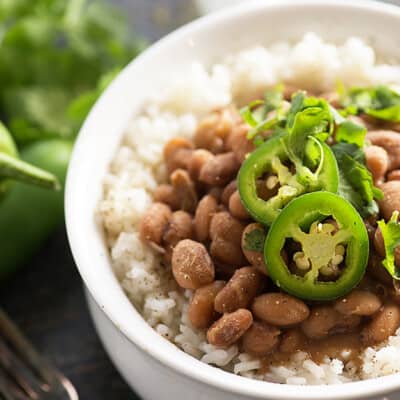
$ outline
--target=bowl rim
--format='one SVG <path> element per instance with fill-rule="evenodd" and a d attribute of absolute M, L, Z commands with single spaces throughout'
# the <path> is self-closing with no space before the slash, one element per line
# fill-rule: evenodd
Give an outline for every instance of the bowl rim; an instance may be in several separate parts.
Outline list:
<path fill-rule="evenodd" d="M 65 194 L 65 213 L 68 238 L 76 265 L 83 280 L 92 297 L 115 326 L 129 341 L 155 360 L 182 375 L 195 381 L 204 383 L 226 392 L 257 398 L 269 398 L 279 400 L 315 400 L 323 398 L 327 400 L 365 398 L 390 392 L 400 389 L 398 374 L 362 381 L 329 385 L 328 391 L 326 385 L 314 386 L 301 386 L 301 393 L 298 385 L 277 384 L 269 382 L 253 380 L 230 373 L 203 363 L 179 349 L 175 345 L 163 338 L 152 329 L 131 304 L 132 315 L 136 315 L 136 323 L 141 324 L 140 329 L 131 329 L 124 316 L 108 304 L 107 293 L 94 282 L 82 253 L 83 248 L 79 242 L 86 239 L 80 236 L 74 216 L 79 193 L 74 189 L 75 183 L 79 178 L 79 171 L 81 167 L 81 149 L 88 134 L 89 121 L 96 119 L 100 104 L 116 87 L 117 83 L 137 65 L 145 65 L 160 48 L 183 40 L 187 37 L 222 22 L 226 23 L 244 15 L 277 8 L 284 10 L 294 6 L 311 8 L 315 6 L 323 7 L 343 8 L 343 11 L 372 11 L 383 16 L 395 16 L 400 20 L 400 7 L 372 0 L 303 0 L 299 2 L 295 0 L 254 0 L 206 16 L 189 23 L 162 38 L 151 46 L 135 59 L 117 76 L 92 109 L 82 127 L 76 142 L 68 170 Z M 127 297 L 120 288 L 121 295 L 128 301 Z M 149 338 L 154 341 L 150 347 Z"/>

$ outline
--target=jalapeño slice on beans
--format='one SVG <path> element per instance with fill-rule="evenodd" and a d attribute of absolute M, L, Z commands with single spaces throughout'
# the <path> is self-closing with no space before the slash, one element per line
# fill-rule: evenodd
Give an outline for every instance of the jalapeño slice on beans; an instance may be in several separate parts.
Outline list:
<path fill-rule="evenodd" d="M 305 194 L 290 202 L 283 210 L 270 228 L 264 247 L 264 255 L 269 275 L 278 287 L 287 292 L 300 298 L 311 300 L 329 300 L 342 296 L 351 290 L 360 280 L 364 274 L 368 259 L 369 247 L 368 235 L 362 219 L 358 213 L 349 202 L 335 194 L 327 192 L 315 192 Z"/>
<path fill-rule="evenodd" d="M 338 188 L 338 167 L 335 157 L 327 144 L 309 138 L 310 147 L 306 148 L 306 154 L 313 144 L 320 151 L 319 166 L 315 173 L 306 164 L 298 167 L 291 163 L 283 137 L 271 138 L 249 155 L 242 165 L 238 177 L 238 187 L 241 199 L 246 209 L 257 221 L 270 226 L 283 208 L 293 199 L 305 193 L 321 190 L 337 192 Z M 261 191 L 267 192 L 265 196 L 260 195 Z"/>

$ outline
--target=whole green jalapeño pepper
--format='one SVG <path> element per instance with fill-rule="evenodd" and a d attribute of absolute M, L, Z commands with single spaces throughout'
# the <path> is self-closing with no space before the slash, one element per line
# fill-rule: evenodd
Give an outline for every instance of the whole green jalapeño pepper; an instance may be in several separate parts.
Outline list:
<path fill-rule="evenodd" d="M 305 165 L 300 164 L 294 165 L 295 171 L 291 171 L 287 164 L 291 162 L 284 137 L 276 137 L 267 141 L 249 155 L 242 165 L 238 177 L 238 188 L 242 202 L 249 213 L 259 222 L 268 226 L 272 224 L 284 207 L 293 199 L 305 193 L 321 190 L 337 192 L 339 179 L 337 162 L 329 146 L 312 138 L 308 142 L 307 150 L 311 150 L 313 145 L 320 151 L 320 164 L 315 173 Z M 269 173 L 275 181 L 277 189 L 269 199 L 263 199 L 259 194 L 259 184 L 265 184 L 268 189 L 269 184 L 268 177 L 264 183 L 262 178 Z"/>
<path fill-rule="evenodd" d="M 325 192 L 316 192 L 305 194 L 290 202 L 283 210 L 270 228 L 264 247 L 264 255 L 269 275 L 279 288 L 297 297 L 310 300 L 331 300 L 348 293 L 361 279 L 364 274 L 368 259 L 369 249 L 368 235 L 362 219 L 358 213 L 351 204 L 336 194 Z"/>
<path fill-rule="evenodd" d="M 48 190 L 44 188 L 17 182 L 12 186 L 7 194 L 0 203 L 0 252 L 1 256 L 0 267 L 0 282 L 14 272 L 18 267 L 22 267 L 35 253 L 55 229 L 62 224 L 64 212 L 63 200 L 64 194 L 62 189 L 64 185 L 66 172 L 73 145 L 70 141 L 53 139 L 39 141 L 25 146 L 21 152 L 21 158 L 25 162 L 50 172 L 56 176 L 61 186 L 61 190 L 57 191 Z"/>
<path fill-rule="evenodd" d="M 59 186 L 57 179 L 54 175 L 23 161 L 18 158 L 18 152 L 14 142 L 10 134 L 4 125 L 0 121 L 0 199 L 9 189 L 11 185 L 11 180 L 16 180 L 35 185 L 47 188 L 58 188 Z"/>

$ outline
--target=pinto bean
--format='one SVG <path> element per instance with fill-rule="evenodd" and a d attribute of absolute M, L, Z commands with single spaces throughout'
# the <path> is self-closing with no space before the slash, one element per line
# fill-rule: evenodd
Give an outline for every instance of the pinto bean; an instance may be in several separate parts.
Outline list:
<path fill-rule="evenodd" d="M 382 303 L 379 297 L 373 293 L 368 291 L 355 289 L 351 293 L 340 299 L 336 300 L 334 305 L 334 309 L 340 313 L 346 315 L 351 315 L 368 316 L 372 315 L 378 311 L 382 305 Z"/>
<path fill-rule="evenodd" d="M 377 228 L 377 222 L 378 216 L 376 215 L 371 215 L 371 216 L 365 219 L 364 220 L 364 224 L 366 228 L 369 240 L 370 240 L 371 244 Z"/>
<path fill-rule="evenodd" d="M 172 210 L 177 210 L 180 208 L 181 204 L 181 200 L 180 198 L 174 189 L 170 184 L 160 184 L 156 189 L 153 194 L 153 197 L 155 202 L 159 202 L 167 204 Z"/>
<path fill-rule="evenodd" d="M 217 294 L 223 289 L 225 282 L 223 281 L 214 281 L 214 282 L 200 288 L 196 290 L 190 303 L 188 309 L 188 315 L 189 319 L 194 327 L 201 329 L 208 328 L 213 322 L 217 318 L 217 314 L 214 309 L 214 301 Z"/>
<path fill-rule="evenodd" d="M 253 242 L 253 247 L 250 250 L 248 240 L 248 235 L 255 231 L 259 231 L 258 237 L 265 238 L 265 231 L 262 225 L 258 223 L 252 223 L 247 225 L 243 232 L 241 241 L 241 245 L 243 253 L 247 260 L 261 272 L 265 275 L 267 275 L 267 268 L 264 259 L 263 249 L 264 241 L 254 243 Z M 252 250 L 255 248 L 254 246 L 259 247 L 257 250 Z"/>
<path fill-rule="evenodd" d="M 229 151 L 233 151 L 237 160 L 240 164 L 245 160 L 247 155 L 253 151 L 254 151 L 255 147 L 252 140 L 248 140 L 247 135 L 249 128 L 247 124 L 241 124 L 234 127 L 227 141 L 227 148 Z"/>
<path fill-rule="evenodd" d="M 231 279 L 238 267 L 237 265 L 231 264 L 225 264 L 218 261 L 218 259 L 214 258 L 212 259 L 215 263 L 216 272 L 216 276 L 220 279 L 227 281 Z"/>
<path fill-rule="evenodd" d="M 243 351 L 252 355 L 261 357 L 265 356 L 270 353 L 278 346 L 280 338 L 280 331 L 278 328 L 268 324 L 264 322 L 259 322 L 255 321 L 252 325 L 246 332 L 243 336 L 242 341 L 242 349 Z"/>
<path fill-rule="evenodd" d="M 382 258 L 385 257 L 386 253 L 382 233 L 380 228 L 378 227 L 375 232 L 373 243 L 374 243 L 374 247 L 377 252 Z M 400 246 L 397 246 L 394 252 L 395 262 L 396 266 L 400 266 Z"/>
<path fill-rule="evenodd" d="M 387 270 L 383 267 L 382 262 L 382 258 L 376 254 L 375 253 L 371 253 L 369 257 L 367 269 L 368 274 L 374 278 L 375 279 L 384 284 L 389 286 L 391 285 L 393 280 Z"/>
<path fill-rule="evenodd" d="M 366 139 L 372 143 L 373 145 L 382 147 L 387 151 L 389 159 L 389 163 L 388 170 L 396 169 L 400 167 L 400 135 L 396 132 L 388 130 L 379 130 L 375 131 L 369 131 L 366 136 Z"/>
<path fill-rule="evenodd" d="M 239 340 L 250 327 L 253 322 L 253 318 L 251 312 L 245 309 L 239 309 L 232 313 L 225 314 L 208 329 L 207 334 L 207 339 L 210 344 L 218 347 L 227 348 Z"/>
<path fill-rule="evenodd" d="M 352 332 L 361 322 L 361 317 L 357 315 L 343 315 L 338 312 L 331 306 L 318 306 L 311 310 L 309 318 L 302 323 L 301 327 L 306 336 L 312 339 L 319 339 L 327 336 L 333 334 L 348 332 Z"/>
<path fill-rule="evenodd" d="M 191 215 L 184 211 L 179 210 L 173 213 L 169 221 L 169 225 L 165 231 L 163 237 L 163 242 L 173 247 L 180 241 L 184 239 L 191 239 L 193 236 L 193 223 Z"/>
<path fill-rule="evenodd" d="M 224 190 L 220 187 L 212 187 L 208 192 L 208 194 L 214 197 L 217 201 L 218 202 L 220 201 L 223 191 Z M 219 207 L 219 210 L 221 210 L 221 207 Z"/>
<path fill-rule="evenodd" d="M 235 179 L 229 183 L 224 189 L 221 196 L 221 201 L 224 205 L 228 207 L 229 205 L 229 200 L 231 196 L 237 189 L 237 180 Z"/>
<path fill-rule="evenodd" d="M 361 317 L 358 315 L 353 314 L 351 315 L 342 315 L 341 317 L 336 324 L 329 332 L 329 334 L 349 333 L 352 332 L 358 327 L 361 322 Z"/>
<path fill-rule="evenodd" d="M 331 307 L 327 306 L 321 306 L 314 308 L 311 312 L 310 317 L 305 321 L 303 323 L 301 327 L 303 332 L 306 336 L 310 338 L 315 339 L 321 338 L 329 334 L 329 330 L 333 328 L 336 324 L 339 317 L 339 313 Z"/>
<path fill-rule="evenodd" d="M 242 233 L 244 228 L 243 224 L 233 217 L 232 217 L 229 212 L 222 211 L 224 212 L 219 212 L 214 215 L 211 221 L 210 228 L 210 236 L 212 240 L 210 247 L 210 252 L 213 258 L 216 258 L 221 263 L 239 266 L 246 262 L 240 246 Z"/>
<path fill-rule="evenodd" d="M 400 181 L 390 181 L 380 185 L 380 189 L 383 191 L 384 197 L 383 199 L 378 201 L 379 207 L 381 212 L 386 220 L 390 219 L 394 211 L 400 211 Z"/>
<path fill-rule="evenodd" d="M 233 266 L 237 267 L 243 265 L 246 261 L 242 252 L 241 248 L 234 242 L 221 237 L 217 237 L 212 240 L 210 247 L 210 253 L 213 259 L 217 262 L 224 264 L 230 265 L 231 270 Z"/>
<path fill-rule="evenodd" d="M 218 294 L 215 299 L 215 310 L 221 313 L 227 313 L 232 312 L 240 308 L 247 308 L 255 297 L 262 285 L 262 275 L 253 267 L 244 267 L 237 270 L 227 284 Z"/>
<path fill-rule="evenodd" d="M 187 171 L 181 169 L 177 169 L 170 175 L 170 180 L 173 187 L 174 191 L 180 200 L 180 209 L 188 212 L 193 213 L 196 209 L 198 201 L 197 193 L 194 184 Z"/>
<path fill-rule="evenodd" d="M 199 181 L 211 185 L 220 186 L 225 185 L 234 178 L 240 166 L 240 165 L 237 161 L 233 152 L 229 152 L 227 153 L 219 154 L 214 157 L 206 162 L 203 166 L 200 171 L 199 177 Z"/>
<path fill-rule="evenodd" d="M 379 256 L 384 257 L 386 253 L 384 243 L 382 232 L 380 228 L 381 227 L 378 227 L 375 232 L 374 239 L 373 238 L 374 248 L 379 255 Z"/>
<path fill-rule="evenodd" d="M 193 148 L 193 143 L 186 139 L 180 137 L 176 137 L 167 142 L 164 148 L 164 159 L 167 169 L 168 173 L 171 173 L 178 168 L 187 169 L 192 154 Z"/>
<path fill-rule="evenodd" d="M 396 169 L 388 173 L 387 178 L 388 181 L 400 181 L 400 169 Z"/>
<path fill-rule="evenodd" d="M 303 333 L 309 338 L 313 339 L 317 339 L 322 338 L 329 335 L 330 331 L 337 325 L 339 321 L 342 317 L 333 307 L 327 306 L 318 306 L 312 309 L 308 319 L 303 322 L 301 326 Z"/>
<path fill-rule="evenodd" d="M 300 329 L 296 328 L 291 329 L 286 331 L 282 336 L 282 337 L 279 349 L 282 353 L 293 353 L 297 351 L 302 349 L 307 340 L 304 334 Z"/>
<path fill-rule="evenodd" d="M 189 160 L 188 169 L 189 173 L 192 179 L 196 181 L 199 179 L 200 172 L 203 166 L 209 161 L 214 158 L 214 155 L 210 152 L 204 149 L 197 149 L 192 152 L 190 162 Z"/>
<path fill-rule="evenodd" d="M 210 226 L 213 215 L 217 212 L 218 204 L 216 199 L 211 195 L 205 195 L 200 201 L 196 210 L 194 219 L 196 236 L 197 239 L 202 242 L 206 241 L 208 239 L 209 235 Z"/>
<path fill-rule="evenodd" d="M 242 235 L 244 229 L 244 225 L 239 221 L 232 216 L 229 212 L 222 211 L 215 214 L 211 220 L 210 229 L 210 236 L 212 240 L 219 237 L 229 240 L 235 244 L 240 244 Z"/>
<path fill-rule="evenodd" d="M 186 289 L 197 289 L 200 287 L 210 283 L 214 280 L 215 272 L 213 263 L 206 249 L 202 244 L 189 239 L 185 239 L 180 241 L 173 249 L 172 258 L 172 271 L 178 285 Z"/>
<path fill-rule="evenodd" d="M 139 230 L 142 240 L 148 243 L 154 243 L 158 245 L 161 245 L 164 232 L 168 226 L 169 221 L 172 215 L 171 209 L 166 205 L 162 203 L 153 203 L 147 211 L 143 217 L 140 223 Z"/>
<path fill-rule="evenodd" d="M 284 293 L 268 293 L 257 297 L 254 301 L 252 306 L 252 310 L 255 316 L 271 324 L 284 327 L 296 325 L 306 320 L 310 313 L 308 306 L 301 300 Z"/>
<path fill-rule="evenodd" d="M 292 95 L 301 89 L 297 86 L 296 86 L 289 84 L 285 84 L 283 90 L 283 96 L 284 100 L 291 101 Z"/>
<path fill-rule="evenodd" d="M 245 220 L 249 219 L 250 216 L 243 204 L 241 200 L 240 195 L 238 190 L 236 190 L 231 196 L 229 200 L 229 210 L 231 214 L 235 217 L 239 219 Z"/>
<path fill-rule="evenodd" d="M 197 148 L 201 148 L 206 149 L 215 154 L 223 152 L 225 145 L 225 140 L 229 135 L 233 127 L 237 122 L 237 116 L 232 108 L 225 108 L 227 109 L 218 110 L 204 118 L 200 123 L 194 136 L 194 142 Z"/>
<path fill-rule="evenodd" d="M 373 177 L 374 182 L 379 183 L 383 182 L 385 175 L 388 170 L 389 164 L 389 157 L 387 152 L 384 148 L 377 146 L 372 145 L 365 148 L 366 164 Z"/>
<path fill-rule="evenodd" d="M 361 338 L 364 344 L 370 345 L 382 342 L 395 333 L 397 329 L 400 325 L 400 311 L 399 307 L 395 304 L 390 303 L 383 306 L 382 308 L 364 328 L 361 333 Z"/>

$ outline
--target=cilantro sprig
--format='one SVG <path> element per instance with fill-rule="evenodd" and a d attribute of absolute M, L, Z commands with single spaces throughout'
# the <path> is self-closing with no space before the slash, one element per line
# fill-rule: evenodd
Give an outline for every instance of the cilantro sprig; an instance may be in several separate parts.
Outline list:
<path fill-rule="evenodd" d="M 264 132 L 276 127 L 284 120 L 285 114 L 283 99 L 283 85 L 279 85 L 273 89 L 266 91 L 263 100 L 256 100 L 241 109 L 240 113 L 243 119 L 250 127 L 247 137 L 250 140 L 255 139 Z M 271 111 L 275 111 L 273 115 L 269 115 Z"/>
<path fill-rule="evenodd" d="M 266 237 L 266 234 L 263 228 L 259 227 L 261 228 L 256 228 L 245 234 L 244 243 L 244 249 L 247 250 L 262 253 L 264 249 L 264 245 Z"/>
<path fill-rule="evenodd" d="M 363 150 L 354 144 L 344 143 L 339 143 L 331 147 L 334 153 L 339 167 L 339 195 L 348 200 L 359 212 L 364 218 L 378 212 L 378 207 L 375 201 L 383 198 L 383 194 L 381 190 L 375 187 L 372 176 L 365 164 L 365 156 Z"/>
<path fill-rule="evenodd" d="M 136 55 L 143 47 L 142 41 L 134 37 L 124 16 L 104 0 L 0 0 L 0 36 L 1 40 L 0 63 L 0 114 L 7 124 L 18 143 L 23 144 L 29 141 L 53 137 L 74 138 L 84 118 L 98 96 L 108 76 L 121 68 Z"/>
<path fill-rule="evenodd" d="M 395 261 L 395 251 L 398 246 L 400 246 L 400 223 L 398 222 L 399 212 L 397 211 L 393 213 L 391 219 L 387 223 L 383 220 L 379 221 L 378 225 L 381 230 L 383 238 L 385 251 L 385 258 L 382 263 L 386 269 L 395 280 L 400 280 L 400 269 L 396 266 Z"/>
<path fill-rule="evenodd" d="M 375 87 L 365 88 L 353 88 L 348 91 L 343 90 L 342 97 L 342 103 L 344 107 L 344 113 L 351 114 L 364 113 L 378 119 L 395 122 L 400 122 L 400 93 L 388 86 L 380 85 Z"/>

